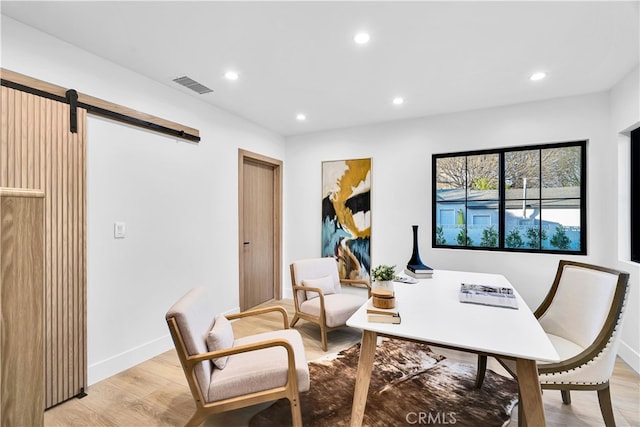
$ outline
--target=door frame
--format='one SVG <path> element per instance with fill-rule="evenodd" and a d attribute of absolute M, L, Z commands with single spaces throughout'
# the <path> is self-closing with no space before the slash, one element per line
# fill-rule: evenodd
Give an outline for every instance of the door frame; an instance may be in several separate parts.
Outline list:
<path fill-rule="evenodd" d="M 273 253 L 273 259 L 274 285 L 273 294 L 275 299 L 282 299 L 281 271 L 282 257 L 282 173 L 283 161 L 242 149 L 238 149 L 238 243 L 239 265 L 239 301 L 240 311 L 248 309 L 244 305 L 244 229 L 244 164 L 247 161 L 264 165 L 271 167 L 273 171 L 273 204 L 274 208 L 273 217 L 273 240 L 274 244 Z"/>

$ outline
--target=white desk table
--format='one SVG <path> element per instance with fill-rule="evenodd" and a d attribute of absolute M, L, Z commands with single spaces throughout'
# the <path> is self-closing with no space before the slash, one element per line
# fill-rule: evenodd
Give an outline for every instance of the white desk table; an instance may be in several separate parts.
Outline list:
<path fill-rule="evenodd" d="M 559 362 L 559 356 L 528 306 L 516 291 L 519 309 L 513 309 L 472 304 L 460 303 L 458 299 L 460 282 L 504 286 L 511 286 L 503 275 L 437 270 L 431 279 L 422 279 L 416 285 L 394 282 L 396 302 L 401 318 L 401 324 L 372 323 L 367 321 L 366 303 L 347 321 L 347 325 L 363 331 L 351 418 L 351 426 L 360 426 L 363 419 L 378 335 L 423 342 L 444 347 L 516 360 L 520 397 L 520 408 L 528 426 L 545 426 L 544 410 L 536 365 L 536 361 Z"/>

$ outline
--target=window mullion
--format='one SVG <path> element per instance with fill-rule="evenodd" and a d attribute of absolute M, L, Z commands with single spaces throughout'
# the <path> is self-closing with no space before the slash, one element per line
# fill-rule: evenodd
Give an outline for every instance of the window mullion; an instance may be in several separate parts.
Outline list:
<path fill-rule="evenodd" d="M 499 169 L 499 199 L 498 203 L 499 217 L 500 220 L 498 230 L 498 249 L 505 249 L 505 234 L 506 212 L 506 201 L 505 168 L 505 152 L 501 151 L 499 154 L 499 163 L 498 161 Z"/>
<path fill-rule="evenodd" d="M 465 173 L 464 177 L 465 197 L 465 201 L 464 205 L 465 209 L 464 214 L 464 247 L 469 247 L 468 243 L 469 239 L 469 232 L 468 225 L 469 219 L 468 214 L 469 210 L 468 207 L 469 187 L 468 182 L 469 178 L 468 161 L 468 156 L 465 156 Z"/>
<path fill-rule="evenodd" d="M 538 250 L 542 250 L 543 230 L 543 205 L 542 201 L 543 187 L 543 181 L 542 168 L 543 170 L 542 161 L 542 149 L 538 150 L 539 155 L 539 159 L 538 163 L 539 169 L 538 173 L 539 181 L 538 185 L 539 187 L 538 195 L 539 217 L 539 243 Z"/>

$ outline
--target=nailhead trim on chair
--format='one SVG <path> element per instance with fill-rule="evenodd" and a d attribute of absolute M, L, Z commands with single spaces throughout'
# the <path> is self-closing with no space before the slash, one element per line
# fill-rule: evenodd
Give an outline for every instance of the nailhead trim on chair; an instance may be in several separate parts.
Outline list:
<path fill-rule="evenodd" d="M 570 370 L 560 371 L 550 375 L 550 377 L 567 373 L 581 369 L 583 367 L 593 363 L 596 363 L 611 346 L 621 326 L 622 316 L 619 316 L 613 331 L 607 343 L 598 354 L 598 355 L 591 359 L 586 363 Z M 565 384 L 588 385 L 595 385 L 607 383 L 609 379 L 598 382 L 572 382 L 540 381 L 541 384 L 550 384 L 561 385 Z M 624 313 L 628 300 L 629 293 L 629 288 L 627 288 L 623 301 L 620 313 Z"/>

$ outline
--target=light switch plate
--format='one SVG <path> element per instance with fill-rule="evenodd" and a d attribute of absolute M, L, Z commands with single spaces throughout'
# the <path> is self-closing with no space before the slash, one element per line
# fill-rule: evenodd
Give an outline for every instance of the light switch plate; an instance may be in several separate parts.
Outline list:
<path fill-rule="evenodd" d="M 125 222 L 115 222 L 114 225 L 114 238 L 124 238 L 125 236 L 126 225 Z"/>

